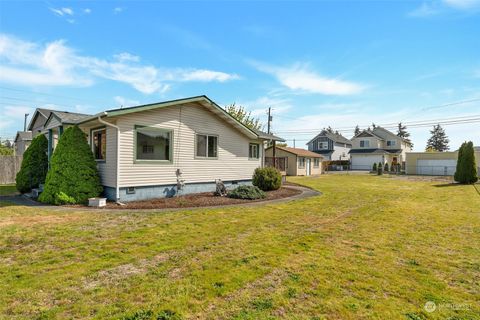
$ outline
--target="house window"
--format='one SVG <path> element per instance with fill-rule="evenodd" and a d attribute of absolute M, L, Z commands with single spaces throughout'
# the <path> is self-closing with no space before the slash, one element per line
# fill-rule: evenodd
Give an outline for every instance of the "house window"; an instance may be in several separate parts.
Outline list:
<path fill-rule="evenodd" d="M 209 158 L 217 158 L 218 150 L 218 137 L 213 135 L 196 134 L 196 157 Z"/>
<path fill-rule="evenodd" d="M 387 142 L 387 146 L 391 147 L 389 146 L 395 146 L 396 145 L 396 141 L 394 140 L 388 140 Z"/>
<path fill-rule="evenodd" d="M 171 161 L 173 131 L 152 127 L 136 126 L 135 131 L 136 147 L 135 145 L 136 155 L 136 160 L 146 160 L 167 161 Z"/>
<path fill-rule="evenodd" d="M 305 168 L 305 158 L 303 157 L 299 157 L 298 160 L 298 168 Z"/>
<path fill-rule="evenodd" d="M 360 140 L 360 147 L 364 147 L 368 148 L 370 145 L 370 141 L 368 140 Z"/>
<path fill-rule="evenodd" d="M 258 159 L 259 157 L 259 144 L 250 143 L 249 146 L 249 158 L 252 159 Z"/>
<path fill-rule="evenodd" d="M 328 149 L 328 142 L 318 142 L 318 149 Z"/>
<path fill-rule="evenodd" d="M 320 163 L 320 159 L 318 158 L 314 158 L 314 165 L 312 165 L 316 168 L 318 168 Z"/>
<path fill-rule="evenodd" d="M 103 128 L 102 129 L 92 130 L 91 134 L 92 140 L 92 151 L 96 160 L 104 161 L 106 158 L 106 130 L 107 129 Z"/>

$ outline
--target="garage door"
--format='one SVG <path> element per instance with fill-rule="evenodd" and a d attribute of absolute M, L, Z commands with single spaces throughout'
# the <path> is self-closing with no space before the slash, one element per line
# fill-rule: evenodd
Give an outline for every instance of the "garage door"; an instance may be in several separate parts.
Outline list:
<path fill-rule="evenodd" d="M 432 175 L 449 176 L 453 176 L 456 170 L 457 160 L 451 159 L 445 160 L 421 159 L 417 159 L 417 174 L 424 175 Z"/>
<path fill-rule="evenodd" d="M 383 164 L 383 159 L 382 155 L 351 155 L 351 166 L 352 170 L 365 170 L 371 171 L 374 163 L 382 162 Z"/>

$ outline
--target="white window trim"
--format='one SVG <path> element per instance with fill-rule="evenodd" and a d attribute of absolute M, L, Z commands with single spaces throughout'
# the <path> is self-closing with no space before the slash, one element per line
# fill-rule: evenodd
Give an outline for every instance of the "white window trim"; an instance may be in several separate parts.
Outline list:
<path fill-rule="evenodd" d="M 370 140 L 360 140 L 360 147 L 363 148 L 369 148 L 370 146 Z M 364 143 L 363 147 L 362 144 L 361 146 L 362 142 L 364 142 Z"/>
<path fill-rule="evenodd" d="M 107 154 L 106 132 L 107 133 L 106 127 L 102 127 L 100 128 L 92 129 L 90 133 L 91 137 L 91 150 L 95 159 L 95 161 L 100 162 L 106 162 Z M 103 159 L 97 159 L 95 156 L 95 150 L 94 137 L 96 132 L 100 132 L 98 131 L 105 131 L 105 158 Z"/>
<path fill-rule="evenodd" d="M 195 154 L 194 154 L 196 159 L 205 159 L 216 160 L 218 159 L 219 149 L 219 136 L 215 134 L 199 133 L 195 133 L 195 139 L 194 144 L 195 142 L 194 150 Z M 197 142 L 198 136 L 205 136 L 207 137 L 206 142 L 206 156 L 198 156 L 197 153 Z M 216 156 L 214 157 L 209 157 L 208 154 L 208 137 L 215 137 L 217 141 L 216 146 Z"/>

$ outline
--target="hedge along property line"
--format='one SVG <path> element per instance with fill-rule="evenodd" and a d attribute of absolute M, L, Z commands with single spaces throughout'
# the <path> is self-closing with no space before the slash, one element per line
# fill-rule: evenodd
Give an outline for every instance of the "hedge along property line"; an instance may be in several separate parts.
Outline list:
<path fill-rule="evenodd" d="M 30 192 L 34 188 L 38 188 L 39 184 L 43 184 L 45 181 L 48 169 L 48 158 L 47 156 L 48 142 L 46 138 L 42 133 L 33 139 L 30 146 L 24 153 L 20 171 L 16 174 L 16 189 L 22 193 Z"/>
<path fill-rule="evenodd" d="M 100 179 L 94 157 L 85 135 L 76 125 L 69 128 L 62 134 L 51 159 L 50 168 L 47 175 L 44 189 L 39 198 L 41 202 L 59 205 L 59 204 L 86 203 L 89 198 L 98 196 L 102 191 L 102 187 L 100 183 Z"/>

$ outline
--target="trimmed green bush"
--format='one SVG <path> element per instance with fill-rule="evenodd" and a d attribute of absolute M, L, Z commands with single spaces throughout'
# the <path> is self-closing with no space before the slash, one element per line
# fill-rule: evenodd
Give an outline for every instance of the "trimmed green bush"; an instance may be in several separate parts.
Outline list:
<path fill-rule="evenodd" d="M 58 192 L 60 193 L 55 194 L 54 200 L 54 204 L 57 205 L 71 204 L 75 204 L 76 202 L 76 201 L 73 197 L 69 196 L 63 192 Z"/>
<path fill-rule="evenodd" d="M 456 171 L 454 177 L 455 181 L 465 184 L 470 184 L 474 183 L 478 181 L 478 175 L 476 166 L 474 150 L 473 146 L 473 142 L 469 141 L 468 143 L 464 142 L 459 150 Z"/>
<path fill-rule="evenodd" d="M 383 175 L 383 167 L 381 163 L 379 162 L 377 166 L 377 175 Z"/>
<path fill-rule="evenodd" d="M 273 167 L 267 167 L 263 168 L 256 168 L 254 174 L 252 183 L 259 188 L 264 191 L 276 190 L 280 188 L 281 186 L 282 179 L 280 171 Z"/>
<path fill-rule="evenodd" d="M 39 198 L 41 202 L 53 204 L 60 204 L 64 200 L 71 204 L 72 197 L 76 203 L 86 203 L 89 197 L 98 197 L 102 190 L 100 183 L 100 179 L 95 160 L 85 135 L 76 125 L 67 129 L 61 136 L 57 146 L 51 159 L 50 168 L 47 175 L 44 189 Z"/>
<path fill-rule="evenodd" d="M 377 171 L 377 163 L 374 163 L 373 166 L 372 171 L 375 172 Z"/>
<path fill-rule="evenodd" d="M 385 163 L 384 170 L 384 172 L 388 172 L 389 171 L 389 167 L 388 163 Z"/>
<path fill-rule="evenodd" d="M 47 154 L 48 146 L 48 141 L 44 135 L 40 134 L 33 139 L 30 145 L 24 153 L 20 171 L 16 174 L 16 187 L 19 192 L 23 193 L 30 192 L 32 188 L 38 188 L 40 183 L 41 184 L 45 183 L 45 181 L 48 169 L 48 158 Z"/>
<path fill-rule="evenodd" d="M 247 199 L 249 200 L 262 199 L 266 197 L 266 193 L 256 186 L 248 186 L 242 185 L 229 192 L 227 195 L 228 197 L 238 199 Z"/>

